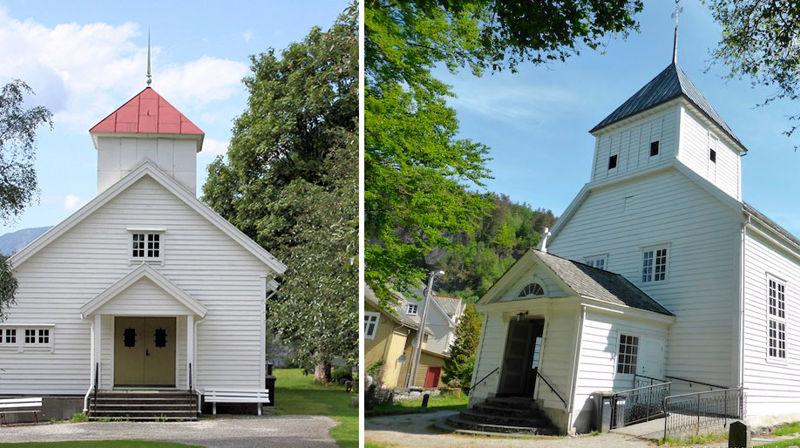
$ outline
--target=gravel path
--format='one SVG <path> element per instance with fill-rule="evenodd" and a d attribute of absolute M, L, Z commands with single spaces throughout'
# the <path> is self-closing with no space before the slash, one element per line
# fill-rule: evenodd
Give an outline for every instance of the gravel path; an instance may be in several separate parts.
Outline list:
<path fill-rule="evenodd" d="M 393 448 L 416 448 L 425 447 L 448 448 L 460 448 L 464 447 L 489 448 L 499 447 L 508 448 L 524 447 L 529 448 L 557 448 L 564 447 L 587 448 L 649 448 L 653 446 L 640 439 L 620 434 L 604 434 L 596 436 L 566 437 L 515 438 L 495 437 L 472 437 L 463 435 L 443 433 L 432 428 L 434 421 L 455 413 L 450 411 L 371 418 L 365 420 L 365 441 L 387 446 Z"/>
<path fill-rule="evenodd" d="M 51 424 L 31 426 L 15 426 L 5 427 L 0 430 L 0 442 L 15 442 L 89 440 L 132 439 L 173 442 L 201 445 L 210 448 L 252 448 L 271 447 L 336 448 L 337 446 L 328 434 L 329 429 L 337 424 L 334 420 L 323 416 L 226 416 L 212 420 L 203 420 L 195 422 L 171 423 L 102 422 Z"/>

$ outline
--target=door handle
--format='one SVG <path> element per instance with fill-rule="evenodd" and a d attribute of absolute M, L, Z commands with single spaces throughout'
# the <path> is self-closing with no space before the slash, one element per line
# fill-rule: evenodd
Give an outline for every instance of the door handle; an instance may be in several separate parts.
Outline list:
<path fill-rule="evenodd" d="M 150 356 L 149 349 L 146 349 L 146 356 Z"/>

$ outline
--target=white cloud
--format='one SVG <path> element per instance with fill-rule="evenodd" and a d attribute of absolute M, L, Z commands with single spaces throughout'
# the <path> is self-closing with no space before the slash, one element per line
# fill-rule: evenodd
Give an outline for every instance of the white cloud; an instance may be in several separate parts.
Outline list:
<path fill-rule="evenodd" d="M 78 208 L 81 203 L 81 199 L 79 196 L 68 194 L 64 199 L 63 206 L 64 210 L 73 210 Z"/>
<path fill-rule="evenodd" d="M 207 137 L 205 137 L 203 143 L 202 152 L 201 150 L 200 155 L 211 156 L 222 155 L 226 154 L 228 146 L 230 142 L 218 140 Z"/>
<path fill-rule="evenodd" d="M 242 33 L 242 38 L 247 42 L 249 42 L 254 37 L 252 32 L 248 31 Z"/>
<path fill-rule="evenodd" d="M 0 83 L 13 78 L 21 78 L 30 84 L 37 94 L 33 101 L 51 108 L 56 125 L 67 124 L 72 129 L 83 132 L 116 108 L 145 85 L 146 45 L 139 24 L 129 22 L 116 26 L 103 23 L 65 23 L 49 27 L 30 19 L 22 21 L 10 17 L 7 11 L 0 7 L 0 58 Z M 182 64 L 159 65 L 159 47 L 153 47 L 154 82 L 153 87 L 179 108 L 188 106 L 193 114 L 201 112 L 211 103 L 227 99 L 236 93 L 245 91 L 240 81 L 248 70 L 247 65 L 241 62 L 209 57 L 205 56 Z"/>

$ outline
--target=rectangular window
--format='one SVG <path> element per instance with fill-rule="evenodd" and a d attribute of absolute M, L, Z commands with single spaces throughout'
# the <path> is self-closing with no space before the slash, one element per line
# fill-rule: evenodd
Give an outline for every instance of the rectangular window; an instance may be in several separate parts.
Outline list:
<path fill-rule="evenodd" d="M 659 154 L 659 141 L 652 141 L 650 145 L 650 155 L 651 157 L 655 156 Z"/>
<path fill-rule="evenodd" d="M 609 157 L 608 168 L 609 170 L 617 167 L 617 155 L 612 155 Z"/>
<path fill-rule="evenodd" d="M 132 233 L 132 258 L 137 259 L 159 259 L 161 254 L 161 242 L 160 233 Z"/>
<path fill-rule="evenodd" d="M 4 334 L 4 342 L 7 344 L 16 344 L 17 340 L 16 335 L 18 330 L 9 328 L 10 329 L 5 329 Z"/>
<path fill-rule="evenodd" d="M 27 344 L 36 344 L 36 329 L 25 329 L 25 336 L 24 343 Z"/>
<path fill-rule="evenodd" d="M 635 374 L 638 355 L 638 337 L 628 335 L 620 334 L 619 343 L 617 363 L 617 373 L 630 374 Z"/>
<path fill-rule="evenodd" d="M 380 315 L 379 313 L 371 312 L 364 312 L 365 320 L 365 324 L 364 335 L 366 339 L 374 339 L 377 332 L 377 328 Z"/>
<path fill-rule="evenodd" d="M 48 329 L 39 329 L 38 332 L 38 343 L 41 344 L 49 344 L 50 342 L 49 335 L 50 337 L 50 330 Z"/>
<path fill-rule="evenodd" d="M 607 262 L 607 255 L 596 255 L 598 256 L 593 256 L 585 258 L 585 264 L 596 268 L 605 270 Z"/>
<path fill-rule="evenodd" d="M 713 149 L 709 149 L 709 160 L 714 163 L 716 162 L 716 151 Z"/>
<path fill-rule="evenodd" d="M 407 307 L 407 314 L 412 315 L 417 315 L 418 313 L 418 305 L 414 304 L 408 304 Z"/>
<path fill-rule="evenodd" d="M 768 276 L 768 304 L 767 308 L 768 314 L 768 357 L 773 359 L 786 360 L 786 316 L 785 293 L 785 283 Z"/>
<path fill-rule="evenodd" d="M 664 247 L 663 248 L 647 249 L 643 251 L 642 278 L 642 282 L 666 281 L 668 248 Z"/>

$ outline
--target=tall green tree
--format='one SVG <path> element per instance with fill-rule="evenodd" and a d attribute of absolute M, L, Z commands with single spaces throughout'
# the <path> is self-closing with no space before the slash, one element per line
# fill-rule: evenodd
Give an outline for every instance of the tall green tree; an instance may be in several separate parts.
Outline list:
<path fill-rule="evenodd" d="M 460 387 L 466 390 L 471 386 L 472 376 L 476 353 L 480 338 L 481 326 L 481 319 L 475 308 L 474 304 L 468 303 L 456 329 L 456 338 L 450 349 L 450 356 L 445 359 L 443 380 L 453 387 Z"/>
<path fill-rule="evenodd" d="M 17 79 L 8 83 L 0 89 L 0 219 L 7 223 L 20 213 L 37 198 L 38 188 L 35 166 L 36 133 L 40 126 L 47 124 L 52 128 L 52 113 L 43 106 L 25 107 L 25 96 L 34 94 L 32 90 L 24 81 Z M 0 321 L 5 318 L 8 307 L 13 303 L 17 285 L 5 257 L 0 257 Z"/>
<path fill-rule="evenodd" d="M 251 59 L 251 75 L 243 80 L 249 92 L 248 108 L 235 121 L 232 140 L 226 157 L 218 157 L 209 167 L 209 177 L 203 189 L 205 201 L 215 210 L 288 265 L 277 294 L 268 302 L 268 323 L 284 341 L 291 343 L 297 361 L 317 366 L 315 377 L 324 381 L 331 360 L 338 356 L 354 364 L 358 356 L 358 36 L 356 4 L 351 4 L 327 31 L 314 27 L 302 42 L 291 44 L 278 55 L 273 48 Z"/>
<path fill-rule="evenodd" d="M 539 63 L 565 59 L 584 48 L 599 48 L 608 34 L 629 32 L 637 26 L 633 16 L 642 9 L 642 1 L 575 0 L 538 2 L 536 7 L 505 0 L 420 0 L 413 2 L 397 0 L 366 0 L 365 5 L 365 63 L 366 81 L 365 104 L 365 278 L 385 307 L 391 299 L 391 289 L 404 290 L 423 281 L 426 271 L 424 256 L 433 249 L 451 246 L 450 235 L 475 231 L 490 204 L 483 196 L 468 193 L 468 189 L 481 185 L 490 176 L 487 167 L 488 147 L 460 137 L 456 112 L 445 104 L 452 91 L 430 73 L 439 64 L 454 70 L 468 66 L 476 76 L 486 70 L 514 69 L 521 62 Z"/>
<path fill-rule="evenodd" d="M 770 87 L 773 93 L 764 100 L 763 105 L 779 99 L 794 101 L 800 99 L 800 33 L 800 3 L 791 1 L 729 0 L 708 0 L 712 15 L 722 25 L 722 37 L 713 53 L 714 59 L 725 64 L 729 69 L 730 77 L 749 78 L 753 84 Z M 795 114 L 788 117 L 791 124 L 784 133 L 790 137 L 797 130 L 800 114 Z"/>

